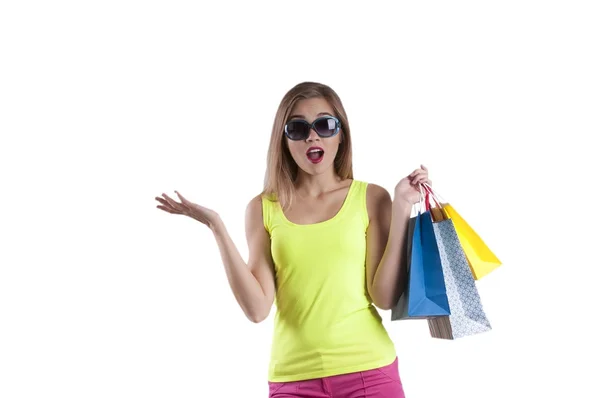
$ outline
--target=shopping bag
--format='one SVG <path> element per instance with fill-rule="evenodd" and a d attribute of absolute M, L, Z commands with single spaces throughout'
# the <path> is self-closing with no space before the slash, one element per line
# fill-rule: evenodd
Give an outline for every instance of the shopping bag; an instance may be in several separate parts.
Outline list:
<path fill-rule="evenodd" d="M 441 260 L 444 278 L 451 314 L 447 316 L 430 319 L 428 321 L 431 336 L 435 338 L 448 339 L 454 339 L 480 333 L 491 330 L 491 326 L 483 308 L 480 296 L 475 284 L 475 280 L 468 263 L 452 220 L 446 218 L 444 213 L 430 208 L 429 210 L 433 216 L 433 228 Z"/>
<path fill-rule="evenodd" d="M 407 250 L 408 278 L 407 285 L 397 304 L 392 309 L 391 320 L 414 319 L 425 319 L 431 317 L 449 315 L 450 311 L 445 285 L 440 255 L 436 241 L 431 215 L 427 212 L 423 213 L 419 212 L 416 216 L 409 219 L 407 235 Z"/>
<path fill-rule="evenodd" d="M 476 280 L 480 279 L 499 267 L 502 263 L 481 238 L 461 216 L 449 203 L 445 201 L 434 191 L 430 185 L 425 184 L 426 191 L 435 197 L 441 204 L 441 208 L 446 218 L 448 218 L 452 220 L 461 245 L 463 249 L 473 275 Z M 425 203 L 428 203 L 426 199 Z"/>

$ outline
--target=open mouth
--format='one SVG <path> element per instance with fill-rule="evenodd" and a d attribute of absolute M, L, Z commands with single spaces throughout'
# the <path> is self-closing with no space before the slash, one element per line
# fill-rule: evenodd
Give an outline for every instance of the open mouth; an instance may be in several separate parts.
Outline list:
<path fill-rule="evenodd" d="M 311 147 L 307 152 L 307 158 L 313 163 L 318 163 L 322 160 L 324 155 L 324 151 L 322 148 L 318 147 Z"/>

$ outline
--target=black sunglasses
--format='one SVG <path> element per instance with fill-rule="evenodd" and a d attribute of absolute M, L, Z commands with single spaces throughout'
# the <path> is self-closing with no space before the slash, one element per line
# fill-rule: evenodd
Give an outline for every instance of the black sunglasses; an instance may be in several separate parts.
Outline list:
<path fill-rule="evenodd" d="M 315 119 L 312 124 L 311 124 L 304 120 L 300 119 L 289 121 L 285 126 L 285 133 L 288 138 L 295 141 L 300 140 L 304 140 L 308 138 L 310 134 L 310 130 L 314 129 L 320 137 L 325 138 L 333 137 L 339 132 L 340 126 L 340 121 L 336 118 L 332 116 L 325 116 Z"/>

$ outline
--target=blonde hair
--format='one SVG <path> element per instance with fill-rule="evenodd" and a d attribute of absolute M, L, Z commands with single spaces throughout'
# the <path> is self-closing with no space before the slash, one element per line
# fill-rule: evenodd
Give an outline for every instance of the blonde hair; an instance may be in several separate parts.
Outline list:
<path fill-rule="evenodd" d="M 287 92 L 281 101 L 276 114 L 273 126 L 267 158 L 267 165 L 262 196 L 270 200 L 278 200 L 284 210 L 291 206 L 294 196 L 294 183 L 298 174 L 298 167 L 291 155 L 286 144 L 286 137 L 284 133 L 284 127 L 296 103 L 301 100 L 315 98 L 324 98 L 334 110 L 334 115 L 339 119 L 341 126 L 340 134 L 341 142 L 334 163 L 335 172 L 342 179 L 353 179 L 351 138 L 347 115 L 340 99 L 336 92 L 328 86 L 313 82 L 304 82 L 298 84 Z"/>

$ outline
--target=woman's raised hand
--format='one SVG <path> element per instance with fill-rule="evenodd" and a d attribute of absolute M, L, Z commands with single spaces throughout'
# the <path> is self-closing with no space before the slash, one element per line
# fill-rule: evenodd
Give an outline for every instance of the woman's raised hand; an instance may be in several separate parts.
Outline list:
<path fill-rule="evenodd" d="M 194 203 L 186 199 L 177 191 L 175 191 L 181 201 L 179 203 L 164 193 L 161 195 L 164 197 L 156 197 L 154 198 L 163 205 L 157 205 L 158 208 L 172 214 L 178 214 L 190 217 L 204 224 L 212 229 L 220 219 L 219 215 L 214 211 L 210 209 Z"/>
<path fill-rule="evenodd" d="M 428 170 L 425 166 L 421 165 L 421 167 L 417 169 L 410 174 L 399 181 L 395 188 L 395 195 L 403 199 L 411 204 L 418 203 L 420 198 L 420 194 L 419 185 L 425 183 L 431 185 L 429 178 Z"/>

